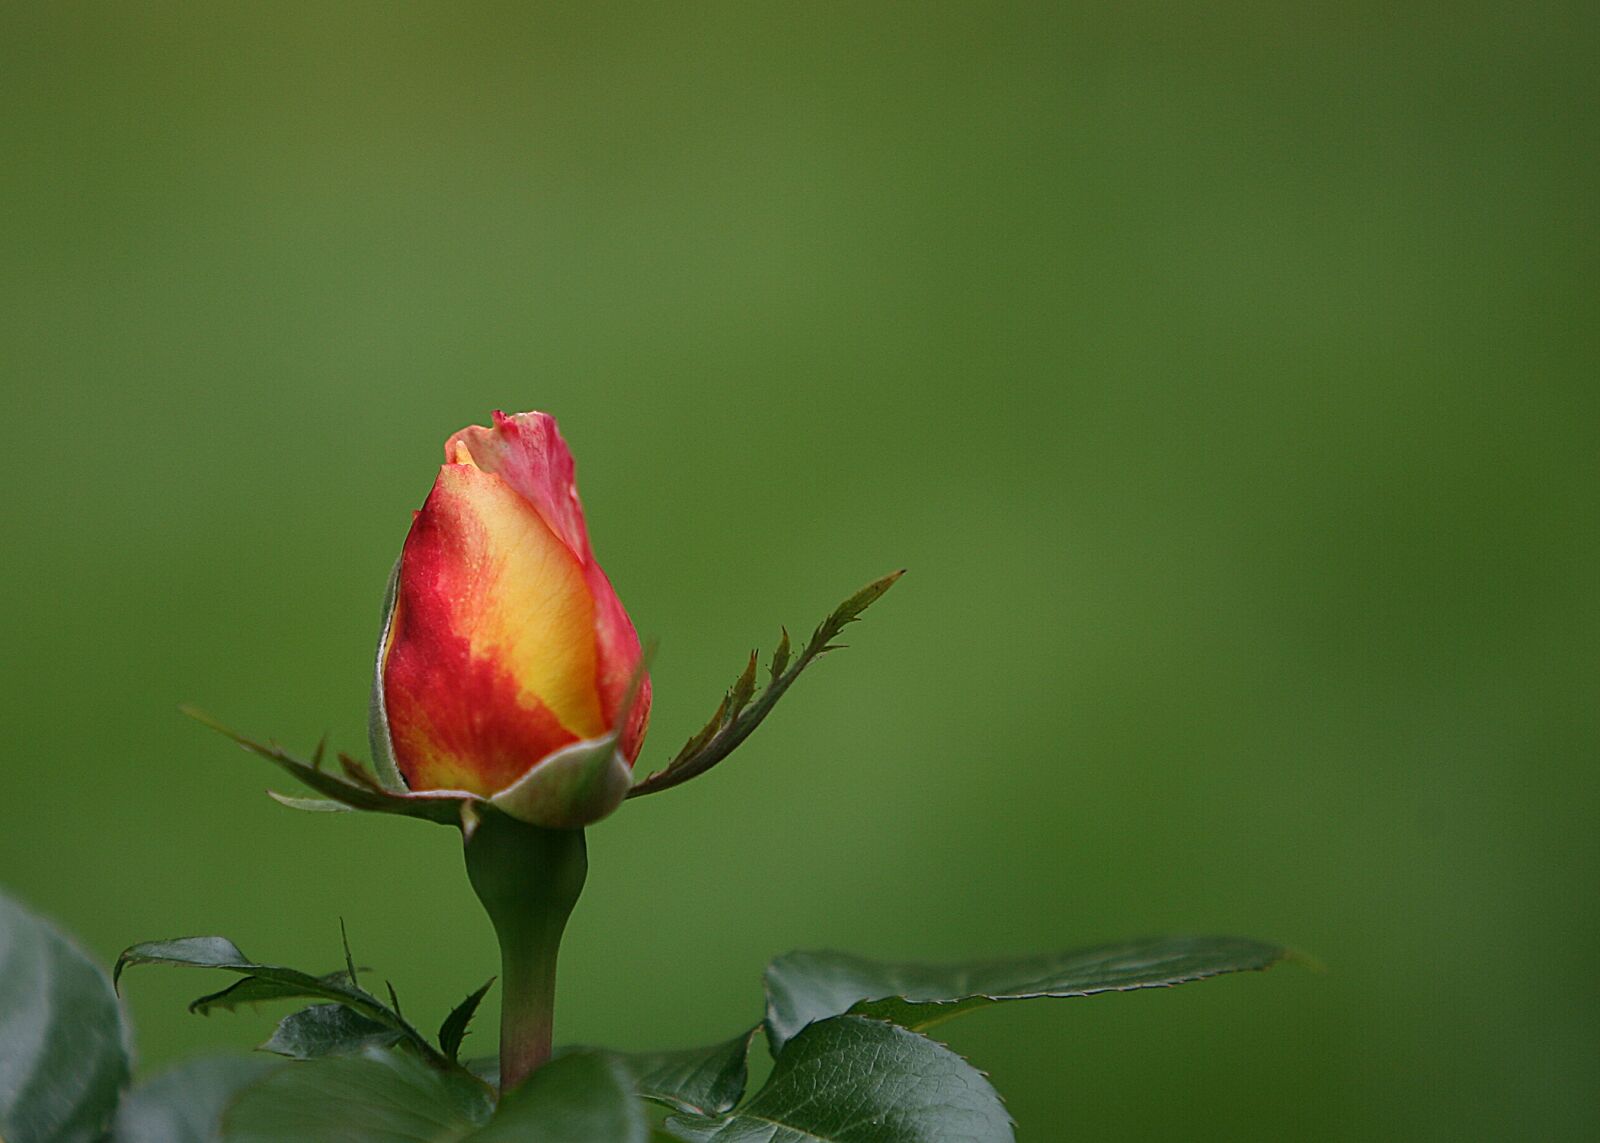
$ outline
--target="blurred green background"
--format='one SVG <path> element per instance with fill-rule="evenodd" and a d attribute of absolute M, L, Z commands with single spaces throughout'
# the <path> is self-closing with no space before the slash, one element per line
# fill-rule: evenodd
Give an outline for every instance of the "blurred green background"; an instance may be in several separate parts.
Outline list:
<path fill-rule="evenodd" d="M 0 8 L 0 366 L 11 477 L 3 508 L 0 881 L 77 932 L 103 962 L 135 939 L 223 931 L 260 959 L 333 968 L 339 928 L 428 1022 L 493 970 L 493 939 L 466 888 L 455 835 L 411 822 L 293 815 L 261 795 L 288 782 L 174 712 L 187 699 L 256 734 L 359 749 L 381 584 L 453 430 L 498 408 L 554 410 L 575 449 L 597 549 L 643 633 L 660 637 L 651 768 L 704 719 L 752 646 L 813 623 L 859 583 L 903 564 L 912 572 L 731 762 L 694 786 L 633 804 L 591 832 L 592 878 L 565 949 L 559 1038 L 639 1048 L 708 1043 L 756 1020 L 764 960 L 794 946 L 933 959 L 1034 950 L 1157 931 L 1227 931 L 1288 941 L 1329 965 L 1128 996 L 991 1009 L 945 1031 L 1005 1092 L 1025 1140 L 1590 1138 L 1600 1112 L 1600 870 L 1596 98 L 1594 5 L 1010 4 L 21 4 Z M 151 969 L 128 980 L 144 1067 L 265 1038 L 268 1016 L 189 1017 L 181 1005 L 213 979 Z"/>

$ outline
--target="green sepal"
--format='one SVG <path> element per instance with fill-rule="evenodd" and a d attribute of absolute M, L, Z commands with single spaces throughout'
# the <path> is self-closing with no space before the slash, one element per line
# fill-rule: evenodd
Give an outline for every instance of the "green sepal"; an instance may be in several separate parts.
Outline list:
<path fill-rule="evenodd" d="M 463 807 L 480 799 L 465 791 L 400 792 L 388 789 L 356 760 L 346 755 L 339 755 L 346 776 L 336 775 L 322 768 L 319 757 L 308 761 L 294 756 L 275 744 L 254 741 L 192 707 L 179 707 L 188 716 L 233 740 L 243 748 L 271 761 L 326 798 L 354 810 L 402 815 L 456 827 L 461 825 Z M 290 803 L 299 809 L 328 809 L 311 799 L 297 799 Z M 274 795 L 282 803 L 284 796 Z"/>
<path fill-rule="evenodd" d="M 574 743 L 543 758 L 516 782 L 488 799 L 497 810 L 526 823 L 549 829 L 579 829 L 605 818 L 618 808 L 627 795 L 632 779 L 631 769 L 617 749 L 618 736 L 614 733 Z"/>
<path fill-rule="evenodd" d="M 747 1103 L 722 1115 L 711 1117 L 676 1115 L 665 1121 L 666 1130 L 691 1143 L 911 1143 L 948 1140 L 966 1143 L 1012 1143 L 1014 1127 L 999 1097 L 984 1075 L 948 1048 L 898 1025 L 848 1014 L 812 1024 L 793 1039 L 777 1057 L 767 1082 Z"/>
<path fill-rule="evenodd" d="M 371 687 L 368 718 L 368 737 L 375 770 L 384 788 L 397 793 L 405 792 L 407 788 L 396 761 L 387 715 L 383 674 L 398 592 L 402 561 L 397 559 L 390 574 L 385 591 Z"/>
<path fill-rule="evenodd" d="M 269 789 L 265 792 L 273 800 L 286 807 L 304 812 L 329 813 L 354 812 L 354 807 L 338 801 L 288 795 Z"/>
<path fill-rule="evenodd" d="M 123 951 L 113 970 L 114 985 L 128 966 L 150 964 L 178 967 L 221 969 L 294 992 L 279 992 L 279 996 L 295 995 L 325 1000 L 340 1005 L 396 1033 L 419 1054 L 436 1066 L 451 1067 L 451 1063 L 396 1011 L 354 983 L 352 972 L 333 977 L 317 976 L 294 969 L 251 961 L 230 941 L 218 936 L 180 938 L 137 944 Z"/>
<path fill-rule="evenodd" d="M 1290 955 L 1282 946 L 1242 938 L 1201 936 L 1153 938 L 1043 955 L 945 965 L 892 964 L 835 952 L 793 952 L 777 958 L 766 969 L 767 1036 L 775 1053 L 812 1022 L 845 1013 L 863 1014 L 914 1029 L 926 1029 L 975 1008 L 1013 1000 L 1082 997 L 1105 992 L 1172 986 L 1228 973 L 1267 969 Z"/>
<path fill-rule="evenodd" d="M 627 797 L 642 796 L 677 786 L 708 771 L 731 753 L 750 736 L 807 666 L 827 653 L 842 648 L 833 641 L 904 574 L 903 568 L 866 585 L 843 602 L 822 622 L 792 662 L 789 635 L 785 628 L 770 667 L 768 684 L 759 697 L 755 697 L 757 654 L 753 652 L 743 672 L 722 700 L 709 722 L 691 737 L 667 766 L 637 781 L 628 792 Z"/>

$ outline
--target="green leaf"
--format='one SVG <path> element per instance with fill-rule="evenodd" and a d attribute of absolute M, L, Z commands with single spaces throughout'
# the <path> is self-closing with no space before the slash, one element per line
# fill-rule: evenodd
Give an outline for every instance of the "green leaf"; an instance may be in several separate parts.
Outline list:
<path fill-rule="evenodd" d="M 360 1058 L 327 1059 L 283 1067 L 241 1093 L 224 1115 L 224 1143 L 459 1143 L 472 1137 L 474 1128 L 488 1118 L 493 1100 L 487 1087 L 461 1072 L 435 1069 L 403 1052 L 371 1052 Z"/>
<path fill-rule="evenodd" d="M 233 972 L 281 990 L 277 995 L 316 998 L 338 1004 L 398 1034 L 425 1058 L 441 1066 L 449 1063 L 421 1034 L 392 1009 L 339 973 L 332 977 L 320 977 L 286 967 L 252 962 L 227 938 L 210 936 L 182 938 L 133 945 L 120 955 L 113 971 L 114 983 L 128 966 L 147 964 L 197 968 L 212 968 Z M 226 992 L 201 999 L 213 1000 Z M 352 964 L 346 973 L 354 973 Z"/>
<path fill-rule="evenodd" d="M 402 1033 L 359 1014 L 339 1004 L 315 1004 L 286 1016 L 278 1025 L 273 1034 L 262 1046 L 262 1050 L 295 1059 L 305 1060 L 328 1056 L 357 1055 L 370 1048 L 388 1048 L 405 1039 Z"/>
<path fill-rule="evenodd" d="M 682 1112 L 703 1115 L 715 1115 L 732 1109 L 743 1095 L 747 1079 L 748 1051 L 756 1030 L 752 1029 L 731 1040 L 708 1047 L 661 1052 L 622 1054 L 618 1056 L 633 1078 L 634 1087 L 638 1094 Z"/>
<path fill-rule="evenodd" d="M 492 977 L 467 997 L 450 1012 L 439 1029 L 438 1038 L 441 1050 L 453 1061 L 458 1060 L 460 1047 L 479 1005 L 495 982 L 496 978 Z"/>
<path fill-rule="evenodd" d="M 1003 1001 L 1053 997 L 1081 997 L 1103 992 L 1171 986 L 1227 973 L 1269 968 L 1289 954 L 1282 947 L 1247 939 L 1228 937 L 1169 937 L 1134 941 L 1052 954 L 950 965 L 888 964 L 835 952 L 793 952 L 775 959 L 766 971 L 768 1037 L 775 1053 L 810 1022 L 847 1012 L 862 1013 L 915 1029 L 927 1028 L 972 1009 Z"/>
<path fill-rule="evenodd" d="M 810 663 L 837 647 L 831 641 L 883 594 L 905 573 L 901 570 L 880 578 L 853 594 L 823 621 L 796 659 L 790 664 L 790 639 L 785 628 L 771 666 L 769 683 L 759 698 L 753 698 L 757 661 L 756 652 L 704 728 L 691 737 L 667 766 L 636 782 L 628 792 L 627 797 L 643 796 L 679 785 L 708 771 L 735 750 L 768 715 L 782 696 Z"/>
<path fill-rule="evenodd" d="M 631 1078 L 621 1062 L 605 1053 L 574 1050 L 546 1064 L 505 1097 L 490 1124 L 469 1136 L 470 1143 L 519 1143 L 533 1139 L 541 1143 L 648 1143 L 649 1131 L 644 1107 L 633 1094 Z"/>
<path fill-rule="evenodd" d="M 221 1139 L 221 1118 L 233 1095 L 269 1074 L 280 1063 L 259 1057 L 237 1056 L 218 1056 L 197 1059 L 175 1066 L 135 1088 L 124 1099 L 118 1111 L 111 1143 L 218 1143 Z"/>
<path fill-rule="evenodd" d="M 692 1143 L 1007 1143 L 1014 1139 L 1012 1124 L 996 1092 L 982 1074 L 949 1049 L 906 1028 L 861 1016 L 845 1015 L 814 1023 L 797 1035 L 777 1057 L 767 1084 L 742 1107 L 719 1117 L 674 1116 L 666 1121 L 667 1130 Z"/>
<path fill-rule="evenodd" d="M 129 1075 L 128 1035 L 118 1001 L 103 971 L 55 927 L 0 894 L 0 1137 L 13 1143 L 93 1143 L 103 1137 Z"/>
<path fill-rule="evenodd" d="M 199 1015 L 208 1015 L 214 1010 L 236 1011 L 239 1006 L 286 999 L 305 999 L 318 997 L 325 994 L 320 988 L 316 991 L 308 991 L 296 985 L 258 977 L 247 977 L 223 989 L 198 998 L 189 1005 L 189 1012 Z M 318 978 L 319 985 L 338 985 L 347 981 L 347 971 L 341 970 Z"/>

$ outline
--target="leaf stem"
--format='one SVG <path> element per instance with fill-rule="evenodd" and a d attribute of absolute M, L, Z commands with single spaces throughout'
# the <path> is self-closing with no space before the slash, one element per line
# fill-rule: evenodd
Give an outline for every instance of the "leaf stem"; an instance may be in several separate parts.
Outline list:
<path fill-rule="evenodd" d="M 567 920 L 582 890 L 587 870 L 586 848 L 582 830 L 553 830 L 530 825 L 488 808 L 466 839 L 465 853 L 468 876 L 495 929 L 501 950 L 502 1013 L 500 1051 L 501 1092 L 509 1092 L 550 1059 L 551 1054 L 557 954 Z"/>

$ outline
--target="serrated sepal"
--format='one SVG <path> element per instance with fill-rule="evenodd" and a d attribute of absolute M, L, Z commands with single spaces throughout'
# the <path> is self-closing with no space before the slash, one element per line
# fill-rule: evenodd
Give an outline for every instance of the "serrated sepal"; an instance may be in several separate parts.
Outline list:
<path fill-rule="evenodd" d="M 705 773 L 730 754 L 754 731 L 808 665 L 829 652 L 842 648 L 833 642 L 848 624 L 857 621 L 864 610 L 884 594 L 904 573 L 903 569 L 875 580 L 846 599 L 818 626 L 798 655 L 794 655 L 788 630 L 784 628 L 768 672 L 768 683 L 758 697 L 755 688 L 759 653 L 753 651 L 743 671 L 722 700 L 709 722 L 690 738 L 667 766 L 637 781 L 626 795 L 631 798 L 665 790 Z"/>
<path fill-rule="evenodd" d="M 298 758 L 275 744 L 256 742 L 192 707 L 181 707 L 184 713 L 234 741 L 243 748 L 274 763 L 341 808 L 413 817 L 460 828 L 464 804 L 482 800 L 468 791 L 450 790 L 411 791 L 386 789 L 379 780 L 354 759 L 341 755 L 342 776 L 321 768 L 319 755 L 311 760 Z M 275 800 L 292 808 L 326 812 L 335 808 L 320 800 L 290 797 L 269 791 Z"/>

